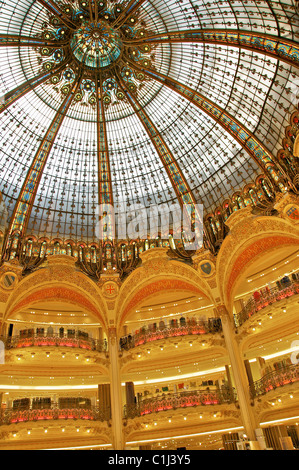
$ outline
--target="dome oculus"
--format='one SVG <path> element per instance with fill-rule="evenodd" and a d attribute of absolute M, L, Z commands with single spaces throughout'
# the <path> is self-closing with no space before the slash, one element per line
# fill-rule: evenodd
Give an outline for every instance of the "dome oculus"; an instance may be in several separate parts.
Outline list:
<path fill-rule="evenodd" d="M 106 23 L 102 21 L 96 23 L 94 22 L 85 21 L 72 36 L 70 43 L 71 50 L 75 58 L 82 64 L 93 69 L 104 69 L 115 63 L 121 55 L 122 49 L 122 43 L 120 38 L 120 34 Z"/>

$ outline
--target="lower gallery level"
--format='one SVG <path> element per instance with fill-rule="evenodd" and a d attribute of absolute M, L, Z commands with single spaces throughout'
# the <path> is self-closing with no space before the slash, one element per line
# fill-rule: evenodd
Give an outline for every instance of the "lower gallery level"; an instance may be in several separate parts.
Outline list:
<path fill-rule="evenodd" d="M 276 201 L 275 215 L 254 215 L 249 206 L 234 213 L 226 221 L 229 231 L 216 257 L 203 249 L 197 252 L 188 263 L 178 257 L 165 246 L 150 247 L 141 254 L 139 265 L 123 279 L 109 268 L 96 282 L 79 268 L 76 257 L 60 252 L 48 255 L 40 265 L 25 272 L 21 263 L 14 256 L 0 266 L 1 363 L 0 368 L 0 449 L 95 449 L 102 450 L 143 449 L 160 450 L 271 449 L 279 450 L 299 448 L 299 326 L 298 313 L 299 291 L 299 233 L 298 218 L 299 200 L 297 196 L 286 194 Z"/>

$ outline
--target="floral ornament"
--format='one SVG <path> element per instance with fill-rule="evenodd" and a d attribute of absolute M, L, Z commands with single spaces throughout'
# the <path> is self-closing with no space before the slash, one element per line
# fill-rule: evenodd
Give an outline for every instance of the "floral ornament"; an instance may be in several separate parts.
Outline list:
<path fill-rule="evenodd" d="M 143 86 L 143 82 L 150 79 L 137 69 L 129 65 L 128 60 L 138 63 L 146 67 L 153 67 L 154 59 L 153 49 L 157 46 L 144 44 L 130 46 L 130 41 L 147 36 L 150 32 L 146 30 L 144 21 L 139 19 L 137 14 L 131 15 L 117 28 L 112 27 L 122 10 L 122 6 L 111 2 L 97 1 L 98 11 L 97 18 L 93 13 L 94 1 L 81 0 L 75 2 L 71 5 L 59 4 L 60 7 L 77 26 L 75 30 L 70 29 L 55 16 L 48 13 L 49 21 L 43 24 L 43 32 L 38 36 L 47 41 L 51 41 L 51 45 L 39 49 L 39 63 L 45 71 L 50 71 L 59 64 L 66 63 L 65 70 L 60 71 L 51 77 L 47 83 L 54 85 L 54 89 L 63 98 L 70 90 L 71 85 L 81 71 L 82 81 L 80 88 L 75 95 L 73 104 L 79 103 L 83 106 L 96 106 L 96 81 L 101 75 L 102 89 L 101 99 L 105 107 L 122 100 L 126 97 L 117 82 L 117 75 L 121 76 L 129 91 L 134 94 Z M 53 41 L 58 43 L 59 47 L 55 48 Z"/>

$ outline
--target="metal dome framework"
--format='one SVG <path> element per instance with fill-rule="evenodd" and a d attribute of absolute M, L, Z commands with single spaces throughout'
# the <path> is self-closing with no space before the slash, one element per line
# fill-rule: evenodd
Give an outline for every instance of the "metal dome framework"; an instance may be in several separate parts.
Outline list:
<path fill-rule="evenodd" d="M 21 237 L 33 234 L 38 237 L 83 240 L 89 244 L 96 241 L 96 228 L 98 221 L 98 205 L 105 203 L 131 205 L 138 202 L 146 206 L 175 202 L 184 203 L 203 203 L 206 212 L 210 211 L 247 183 L 255 181 L 262 172 L 276 191 L 297 190 L 287 163 L 277 157 L 290 114 L 296 107 L 292 85 L 296 81 L 299 64 L 299 49 L 297 43 L 298 18 L 293 2 L 221 2 L 217 5 L 202 1 L 181 0 L 177 2 L 139 0 L 119 3 L 111 1 L 38 1 L 11 0 L 2 2 L 0 36 L 1 85 L 3 98 L 0 103 L 1 125 L 1 191 L 9 213 L 8 235 L 19 233 Z"/>

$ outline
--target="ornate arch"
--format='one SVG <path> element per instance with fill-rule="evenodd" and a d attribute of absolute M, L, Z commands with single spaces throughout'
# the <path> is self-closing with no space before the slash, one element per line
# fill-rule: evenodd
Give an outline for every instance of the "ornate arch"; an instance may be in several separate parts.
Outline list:
<path fill-rule="evenodd" d="M 162 291 L 166 289 L 178 292 L 179 291 L 192 292 L 197 295 L 203 296 L 212 301 L 213 297 L 209 286 L 198 274 L 194 268 L 183 263 L 167 257 L 168 248 L 154 248 L 141 254 L 143 263 L 141 267 L 136 269 L 125 281 L 120 290 L 118 301 L 116 307 L 117 316 L 116 320 L 118 328 L 124 323 L 125 319 L 133 308 L 135 308 L 146 298 L 154 294 Z"/>
<path fill-rule="evenodd" d="M 220 249 L 217 259 L 216 271 L 217 273 L 217 281 L 221 298 L 229 311 L 231 311 L 235 291 L 237 287 L 244 275 L 245 270 L 254 262 L 259 255 L 267 253 L 276 248 L 284 246 L 299 247 L 299 231 L 295 224 L 288 220 L 286 216 L 282 215 L 278 217 L 268 216 L 255 216 L 251 214 L 251 208 L 248 207 L 237 212 L 230 217 L 226 223 L 230 227 L 230 232 L 224 241 Z"/>
<path fill-rule="evenodd" d="M 81 307 L 88 311 L 102 322 L 104 328 L 107 328 L 107 321 L 105 304 L 99 289 L 88 277 L 75 269 L 74 259 L 62 255 L 49 258 L 48 264 L 45 268 L 39 269 L 22 280 L 17 286 L 9 298 L 4 316 L 4 320 L 27 306 L 40 301 L 44 301 L 61 300 Z"/>

